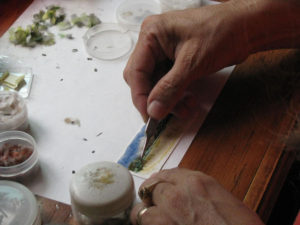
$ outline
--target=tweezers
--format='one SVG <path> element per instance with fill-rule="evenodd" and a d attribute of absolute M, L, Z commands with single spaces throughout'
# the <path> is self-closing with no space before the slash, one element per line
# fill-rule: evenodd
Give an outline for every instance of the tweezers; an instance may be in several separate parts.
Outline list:
<path fill-rule="evenodd" d="M 159 125 L 160 121 L 156 120 L 152 118 L 149 118 L 146 125 L 145 130 L 145 135 L 146 139 L 145 144 L 140 154 L 141 158 L 142 160 L 144 156 L 147 149 L 154 143 L 158 125 Z"/>

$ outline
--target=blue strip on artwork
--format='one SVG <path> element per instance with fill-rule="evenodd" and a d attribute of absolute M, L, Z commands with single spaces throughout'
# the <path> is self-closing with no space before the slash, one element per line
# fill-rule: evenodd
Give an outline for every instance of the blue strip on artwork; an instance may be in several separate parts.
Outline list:
<path fill-rule="evenodd" d="M 122 157 L 119 159 L 118 163 L 122 165 L 127 168 L 128 168 L 131 162 L 138 157 L 138 152 L 140 143 L 142 139 L 145 135 L 145 126 L 142 127 L 142 128 L 137 134 L 131 143 L 130 143 Z"/>

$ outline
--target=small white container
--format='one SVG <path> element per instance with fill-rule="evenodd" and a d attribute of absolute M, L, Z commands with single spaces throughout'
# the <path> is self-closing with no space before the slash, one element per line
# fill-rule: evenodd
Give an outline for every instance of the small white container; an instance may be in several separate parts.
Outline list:
<path fill-rule="evenodd" d="M 0 132 L 2 131 L 13 130 L 20 130 L 25 131 L 28 127 L 28 118 L 27 107 L 24 100 L 17 92 L 7 91 L 0 91 Z"/>
<path fill-rule="evenodd" d="M 111 162 L 95 162 L 97 163 L 88 164 L 73 175 L 70 186 L 70 194 L 73 214 L 79 225 L 89 225 L 120 224 L 124 225 L 129 224 L 129 217 L 131 208 L 135 198 L 135 193 L 133 179 L 131 174 L 126 168 L 119 164 Z"/>
<path fill-rule="evenodd" d="M 20 131 L 9 131 L 5 132 L 0 132 L 0 148 L 2 148 L 6 145 L 10 145 L 21 146 L 27 148 L 32 149 L 31 155 L 24 161 L 14 165 L 10 166 L 0 166 L 0 178 L 5 179 L 21 181 L 25 181 L 38 171 L 38 153 L 36 147 L 36 143 L 32 136 L 24 132 Z M 1 153 L 0 156 L 1 158 Z"/>
<path fill-rule="evenodd" d="M 0 224 L 7 225 L 41 225 L 41 219 L 39 210 L 36 199 L 32 192 L 22 185 L 18 183 L 10 181 L 0 180 Z"/>
<path fill-rule="evenodd" d="M 202 4 L 202 0 L 159 0 L 161 8 L 161 11 L 164 12 L 175 10 L 182 10 L 190 8 L 197 8 L 201 6 Z"/>

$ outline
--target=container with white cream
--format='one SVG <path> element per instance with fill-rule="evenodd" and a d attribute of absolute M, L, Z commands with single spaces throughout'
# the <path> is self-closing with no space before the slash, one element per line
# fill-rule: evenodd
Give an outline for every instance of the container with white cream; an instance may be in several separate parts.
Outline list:
<path fill-rule="evenodd" d="M 7 91 L 0 91 L 0 132 L 2 131 L 13 130 L 19 130 L 23 131 L 27 129 L 28 127 L 28 117 L 27 108 L 26 104 L 24 100 L 17 92 Z"/>
<path fill-rule="evenodd" d="M 73 175 L 70 186 L 70 190 L 72 210 L 76 220 L 80 225 L 102 225 L 106 224 L 117 225 L 121 224 L 124 225 L 129 224 L 129 216 L 135 197 L 135 190 L 132 176 L 126 168 L 119 164 L 111 162 L 95 162 L 97 163 L 88 164 Z"/>

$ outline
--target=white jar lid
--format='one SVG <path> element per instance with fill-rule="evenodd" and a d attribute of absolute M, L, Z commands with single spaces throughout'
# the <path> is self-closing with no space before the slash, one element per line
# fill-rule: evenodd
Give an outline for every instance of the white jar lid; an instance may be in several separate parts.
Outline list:
<path fill-rule="evenodd" d="M 116 17 L 120 25 L 125 27 L 130 30 L 138 31 L 143 21 L 147 16 L 161 13 L 160 7 L 155 1 L 149 0 L 124 0 L 118 7 L 116 11 Z"/>
<path fill-rule="evenodd" d="M 31 191 L 24 186 L 18 183 L 10 181 L 0 180 L 0 220 L 1 224 L 10 225 L 37 225 L 41 224 L 40 216 L 36 200 L 34 196 Z"/>
<path fill-rule="evenodd" d="M 126 168 L 119 164 L 111 162 L 95 162 L 97 163 L 88 164 L 73 175 L 70 186 L 70 192 L 72 205 L 74 209 L 91 218 L 107 218 L 122 213 L 131 206 L 135 197 L 134 185 L 132 176 Z"/>

